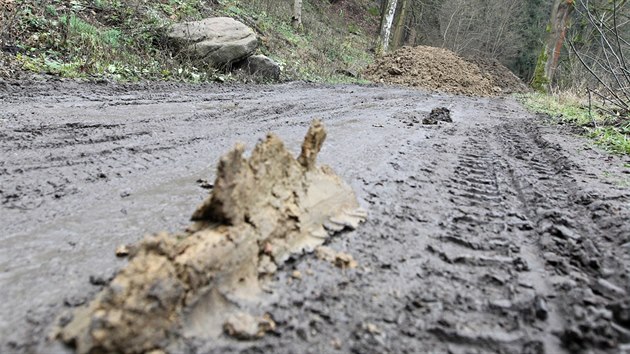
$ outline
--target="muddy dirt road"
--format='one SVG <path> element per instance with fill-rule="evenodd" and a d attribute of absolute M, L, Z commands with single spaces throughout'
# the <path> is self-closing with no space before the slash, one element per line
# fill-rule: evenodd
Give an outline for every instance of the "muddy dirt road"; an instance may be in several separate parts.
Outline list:
<path fill-rule="evenodd" d="M 614 353 L 630 349 L 630 221 L 630 175 L 624 174 L 623 159 L 606 156 L 582 139 L 545 124 L 510 99 L 460 97 L 396 88 L 352 86 L 319 86 L 295 83 L 275 86 L 125 86 L 40 83 L 24 85 L 0 85 L 0 351 L 4 353 L 69 352 L 58 343 L 45 341 L 51 325 L 68 310 L 86 303 L 126 261 L 114 257 L 115 246 L 140 240 L 145 233 L 182 230 L 196 205 L 208 194 L 200 180 L 213 181 L 217 158 L 240 140 L 250 148 L 269 131 L 275 131 L 295 153 L 312 118 L 321 118 L 329 133 L 318 161 L 330 165 L 355 189 L 370 218 L 357 230 L 334 238 L 327 246 L 353 256 L 359 267 L 342 270 L 309 254 L 289 262 L 266 287 L 267 293 L 260 297 L 259 314 L 269 313 L 278 327 L 259 341 L 240 342 L 223 336 L 213 340 L 203 336 L 203 328 L 189 331 L 167 349 L 173 352 L 315 353 L 336 352 L 375 353 L 565 353 L 586 351 Z M 450 108 L 454 122 L 427 127 L 419 123 L 431 109 L 442 106 Z"/>

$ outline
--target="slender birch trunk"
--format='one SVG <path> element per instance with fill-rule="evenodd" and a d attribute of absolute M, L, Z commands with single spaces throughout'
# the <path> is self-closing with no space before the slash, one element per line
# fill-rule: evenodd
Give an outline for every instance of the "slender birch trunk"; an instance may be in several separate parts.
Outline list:
<path fill-rule="evenodd" d="M 408 19 L 408 9 L 410 2 L 409 0 L 401 0 L 400 9 L 397 17 L 396 15 L 395 21 L 393 41 L 393 47 L 396 48 L 401 47 L 404 43 Z"/>
<path fill-rule="evenodd" d="M 377 45 L 378 45 L 378 50 L 376 51 L 380 54 L 387 52 L 389 48 L 389 42 L 391 34 L 391 30 L 397 5 L 397 0 L 388 0 L 386 9 L 382 23 L 379 37 Z"/>
<path fill-rule="evenodd" d="M 291 21 L 292 27 L 296 30 L 301 30 L 302 28 L 302 0 L 294 0 L 293 7 L 293 15 Z"/>

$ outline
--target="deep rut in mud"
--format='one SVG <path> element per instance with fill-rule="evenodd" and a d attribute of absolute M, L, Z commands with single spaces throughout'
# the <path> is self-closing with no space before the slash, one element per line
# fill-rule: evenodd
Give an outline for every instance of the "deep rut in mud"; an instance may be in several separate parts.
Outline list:
<path fill-rule="evenodd" d="M 255 316 L 270 314 L 277 327 L 259 341 L 238 341 L 225 336 L 210 339 L 193 331 L 172 342 L 166 351 L 210 353 L 238 352 L 319 353 L 323 352 L 390 353 L 570 353 L 582 350 L 617 353 L 630 344 L 630 310 L 628 274 L 630 262 L 630 194 L 620 158 L 608 158 L 582 140 L 545 125 L 510 99 L 434 95 L 399 88 L 348 86 L 329 87 L 301 84 L 245 87 L 156 85 L 151 87 L 60 84 L 43 84 L 26 87 L 5 86 L 2 94 L 0 184 L 2 202 L 0 263 L 2 298 L 0 328 L 3 352 L 43 352 L 68 350 L 44 338 L 60 313 L 62 322 L 70 320 L 64 310 L 85 304 L 125 262 L 115 258 L 113 251 L 117 244 L 137 242 L 145 232 L 181 229 L 191 210 L 207 193 L 195 181 L 213 179 L 214 166 L 206 166 L 239 140 L 251 145 L 267 131 L 275 131 L 296 153 L 304 130 L 312 118 L 321 118 L 328 127 L 329 139 L 318 160 L 330 165 L 352 185 L 370 217 L 358 230 L 333 238 L 327 246 L 353 256 L 359 267 L 342 270 L 312 254 L 294 258 L 277 272 L 253 307 Z M 454 122 L 427 127 L 418 123 L 435 107 L 448 107 Z"/>

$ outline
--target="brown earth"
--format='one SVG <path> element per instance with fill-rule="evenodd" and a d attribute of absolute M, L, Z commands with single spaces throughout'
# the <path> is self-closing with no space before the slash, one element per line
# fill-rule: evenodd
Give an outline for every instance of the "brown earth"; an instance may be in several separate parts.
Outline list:
<path fill-rule="evenodd" d="M 415 47 L 403 47 L 391 53 L 385 55 L 366 68 L 364 75 L 367 79 L 378 82 L 408 86 L 417 87 L 451 93 L 484 96 L 490 96 L 504 93 L 521 92 L 527 90 L 526 86 L 506 68 L 496 61 L 477 59 L 473 61 L 467 61 L 449 50 L 441 48 L 422 46 Z"/>
<path fill-rule="evenodd" d="M 239 301 L 235 293 L 246 286 L 250 297 L 260 290 L 258 279 L 270 277 L 290 256 L 313 250 L 324 243 L 330 235 L 348 228 L 355 229 L 365 218 L 353 192 L 328 166 L 316 167 L 316 159 L 326 136 L 322 123 L 314 120 L 304 141 L 299 159 L 295 159 L 278 137 L 270 134 L 253 149 L 250 159 L 243 158 L 243 146 L 239 145 L 221 159 L 212 193 L 192 215 L 194 223 L 178 234 L 170 235 L 164 233 L 148 237 L 133 249 L 130 262 L 90 304 L 77 310 L 71 322 L 60 329 L 59 337 L 76 348 L 77 353 L 114 352 L 140 353 L 162 348 L 183 327 L 189 326 L 199 303 L 213 307 L 218 315 L 214 320 L 218 324 L 228 320 L 229 308 L 219 311 L 223 303 L 210 300 L 217 297 L 230 298 L 234 307 L 247 303 L 246 299 Z M 257 321 L 241 313 L 242 320 L 225 322 L 233 336 L 259 337 L 272 328 L 272 321 L 264 325 L 265 330 L 259 331 Z M 243 324 L 253 323 L 253 330 L 248 330 Z"/>
<path fill-rule="evenodd" d="M 479 57 L 475 58 L 466 58 L 467 61 L 476 65 L 480 68 L 482 75 L 492 82 L 494 86 L 499 87 L 502 93 L 522 93 L 530 91 L 530 88 L 518 77 L 506 67 L 497 60 L 496 59 L 482 58 Z"/>
<path fill-rule="evenodd" d="M 0 317 L 0 353 L 71 353 L 73 349 L 56 340 L 47 340 L 53 326 L 73 323 L 77 308 L 87 305 L 105 289 L 116 290 L 132 259 L 115 257 L 116 246 L 141 242 L 144 233 L 176 232 L 189 226 L 191 206 L 203 201 L 218 172 L 213 162 L 240 141 L 252 148 L 269 130 L 282 138 L 290 155 L 298 157 L 305 132 L 313 118 L 321 118 L 329 132 L 317 160 L 330 165 L 352 188 L 369 215 L 364 225 L 326 241 L 326 248 L 315 254 L 293 254 L 254 292 L 244 285 L 233 292 L 213 293 L 183 317 L 183 325 L 159 345 L 168 353 L 547 353 L 624 353 L 630 344 L 630 199 L 627 157 L 609 156 L 587 141 L 527 113 L 513 98 L 457 96 L 399 87 L 291 84 L 257 86 L 152 84 L 125 85 L 79 84 L 72 82 L 0 82 Z M 147 289 L 156 306 L 167 306 L 172 287 L 166 282 Z M 419 122 L 437 107 L 448 107 L 452 121 L 425 126 Z M 224 322 L 216 322 L 216 310 L 234 306 L 234 314 Z M 250 297 L 247 305 L 234 301 L 238 294 Z"/>

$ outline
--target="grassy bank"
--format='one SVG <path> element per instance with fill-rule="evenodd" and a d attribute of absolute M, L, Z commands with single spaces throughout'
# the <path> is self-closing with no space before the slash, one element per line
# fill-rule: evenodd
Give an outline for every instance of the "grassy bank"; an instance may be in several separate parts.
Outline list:
<path fill-rule="evenodd" d="M 201 81 L 220 80 L 247 80 L 227 72 L 220 72 L 208 67 L 199 67 L 172 52 L 164 39 L 164 34 L 168 27 L 175 22 L 195 20 L 215 16 L 229 16 L 240 20 L 254 29 L 260 38 L 260 52 L 276 60 L 282 66 L 284 79 L 303 79 L 322 82 L 357 81 L 351 74 L 365 67 L 372 59 L 370 51 L 378 18 L 371 13 L 368 3 L 360 0 L 344 2 L 353 6 L 352 18 L 343 7 L 326 3 L 304 1 L 304 30 L 296 31 L 290 25 L 290 2 L 266 0 L 225 0 L 221 1 L 179 0 L 146 1 L 141 0 L 12 0 L 0 9 L 0 63 L 0 76 L 10 77 L 21 71 L 71 78 L 105 78 L 120 81 L 153 80 Z"/>
<path fill-rule="evenodd" d="M 630 120 L 626 117 L 620 117 L 593 105 L 589 108 L 588 102 L 572 94 L 559 94 L 551 95 L 539 93 L 530 93 L 532 94 L 519 95 L 518 98 L 531 112 L 547 114 L 553 122 L 561 124 L 569 124 L 579 128 L 585 135 L 593 139 L 596 143 L 612 153 L 630 155 Z"/>

